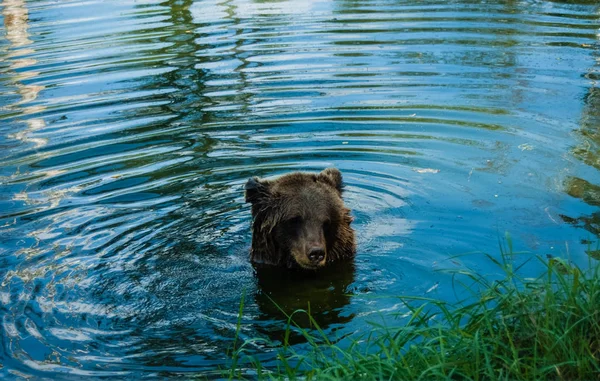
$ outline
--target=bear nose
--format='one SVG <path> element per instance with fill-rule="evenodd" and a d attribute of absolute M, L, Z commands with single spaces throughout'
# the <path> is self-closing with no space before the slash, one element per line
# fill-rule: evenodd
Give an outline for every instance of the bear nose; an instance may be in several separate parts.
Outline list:
<path fill-rule="evenodd" d="M 320 262 L 325 258 L 325 250 L 322 248 L 316 247 L 314 247 L 310 249 L 308 256 L 309 259 L 313 262 L 319 263 Z"/>

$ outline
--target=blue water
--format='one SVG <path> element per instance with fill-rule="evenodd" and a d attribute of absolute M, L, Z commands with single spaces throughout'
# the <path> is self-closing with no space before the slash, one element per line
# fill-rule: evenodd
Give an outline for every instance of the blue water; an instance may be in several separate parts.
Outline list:
<path fill-rule="evenodd" d="M 82 377 L 121 379 L 218 374 L 233 346 L 240 303 L 245 294 L 238 343 L 250 338 L 262 338 L 247 349 L 271 366 L 287 320 L 270 299 L 287 311 L 308 307 L 325 331 L 343 343 L 371 330 L 370 322 L 407 310 L 393 295 L 416 295 L 451 300 L 457 296 L 449 275 L 437 270 L 469 268 L 491 278 L 500 272 L 483 253 L 498 257 L 508 231 L 519 261 L 551 255 L 585 266 L 600 234 L 600 7 L 596 1 L 328 1 L 175 0 L 145 1 L 0 0 L 0 379 Z M 243 197 L 243 185 L 250 176 L 272 177 L 296 170 L 319 171 L 331 165 L 341 169 L 346 184 L 345 201 L 353 211 L 358 242 L 357 262 L 302 280 L 276 270 L 256 274 L 249 263 L 250 211 Z M 542 266 L 534 259 L 522 270 L 533 277 Z M 301 336 L 291 337 L 300 352 L 304 344 Z"/>

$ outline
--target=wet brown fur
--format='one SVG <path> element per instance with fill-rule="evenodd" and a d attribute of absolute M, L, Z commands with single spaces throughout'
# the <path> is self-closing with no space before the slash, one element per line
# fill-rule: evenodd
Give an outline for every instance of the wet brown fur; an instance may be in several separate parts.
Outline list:
<path fill-rule="evenodd" d="M 318 174 L 299 172 L 290 173 L 274 180 L 264 180 L 254 177 L 246 182 L 246 201 L 252 203 L 252 236 L 251 261 L 255 262 L 295 268 L 316 269 L 334 261 L 353 258 L 356 250 L 354 232 L 350 225 L 353 220 L 341 197 L 342 193 L 342 176 L 339 170 L 331 167 Z M 314 250 L 324 254 L 324 259 L 317 261 L 309 259 Z"/>

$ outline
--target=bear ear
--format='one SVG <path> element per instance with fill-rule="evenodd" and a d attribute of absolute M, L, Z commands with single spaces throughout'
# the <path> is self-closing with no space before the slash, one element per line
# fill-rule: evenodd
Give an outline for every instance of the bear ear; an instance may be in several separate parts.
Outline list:
<path fill-rule="evenodd" d="M 335 168 L 327 168 L 318 174 L 317 181 L 325 183 L 333 187 L 341 194 L 343 189 L 343 185 L 342 176 L 341 172 Z"/>
<path fill-rule="evenodd" d="M 269 192 L 269 183 L 265 180 L 261 180 L 257 177 L 251 177 L 247 182 L 244 187 L 245 191 L 245 201 L 247 202 L 254 203 L 259 200 L 267 196 Z"/>

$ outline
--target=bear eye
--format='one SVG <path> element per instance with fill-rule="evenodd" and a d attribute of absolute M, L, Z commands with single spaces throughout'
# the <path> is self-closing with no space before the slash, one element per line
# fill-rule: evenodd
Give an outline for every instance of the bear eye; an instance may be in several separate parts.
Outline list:
<path fill-rule="evenodd" d="M 302 218 L 300 216 L 297 216 L 287 219 L 285 223 L 293 226 L 298 225 L 302 222 Z"/>
<path fill-rule="evenodd" d="M 323 222 L 323 229 L 324 231 L 328 231 L 331 225 L 331 221 L 329 220 L 327 220 Z"/>

